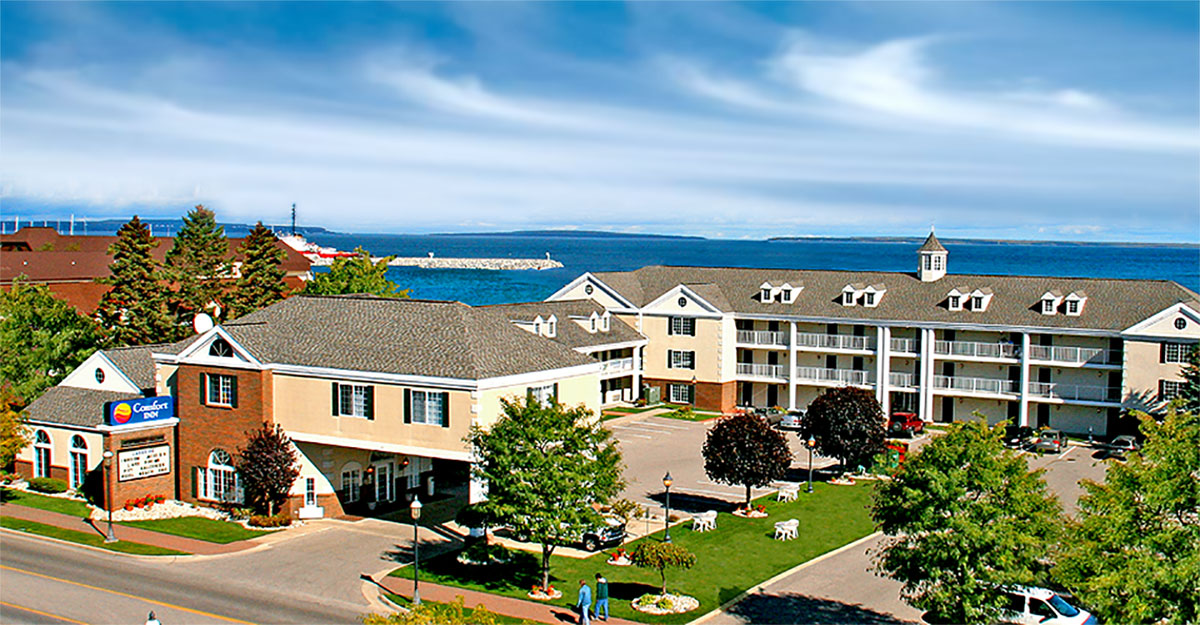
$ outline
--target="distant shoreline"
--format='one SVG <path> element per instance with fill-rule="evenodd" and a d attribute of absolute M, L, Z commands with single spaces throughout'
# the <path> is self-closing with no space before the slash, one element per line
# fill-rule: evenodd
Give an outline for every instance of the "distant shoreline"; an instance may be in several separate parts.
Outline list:
<path fill-rule="evenodd" d="M 1078 247 L 1136 247 L 1200 249 L 1200 243 L 1166 242 L 1161 243 L 1149 242 L 1068 241 L 1052 240 L 988 239 L 958 238 L 938 237 L 943 244 L 1002 245 L 1036 245 Z M 772 237 L 765 242 L 797 243 L 802 242 L 853 242 L 876 243 L 921 244 L 926 237 L 853 236 L 841 237 L 819 236 L 809 237 Z"/>

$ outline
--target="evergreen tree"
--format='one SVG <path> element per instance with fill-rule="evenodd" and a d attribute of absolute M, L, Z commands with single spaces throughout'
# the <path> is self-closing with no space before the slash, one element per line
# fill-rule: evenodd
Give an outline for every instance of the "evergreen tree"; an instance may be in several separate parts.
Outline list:
<path fill-rule="evenodd" d="M 357 294 L 362 293 L 386 297 L 407 298 L 409 292 L 387 278 L 386 274 L 392 255 L 373 263 L 370 255 L 365 249 L 358 247 L 355 256 L 347 258 L 335 258 L 328 272 L 319 273 L 304 286 L 303 294 L 316 295 Z"/>
<path fill-rule="evenodd" d="M 278 247 L 275 235 L 259 221 L 239 249 L 242 260 L 239 277 L 236 282 L 228 318 L 238 317 L 268 306 L 285 298 L 287 294 L 287 288 L 283 281 L 286 273 L 281 264 L 286 257 L 286 253 Z"/>
<path fill-rule="evenodd" d="M 36 398 L 46 389 L 56 384 L 72 370 L 102 345 L 104 337 L 99 327 L 93 320 L 78 313 L 71 305 L 54 297 L 45 285 L 30 285 L 18 278 L 8 291 L 0 292 L 0 383 L 11 385 L 11 391 L 21 398 Z"/>
<path fill-rule="evenodd" d="M 702 450 L 706 474 L 714 481 L 727 484 L 744 486 L 746 493 L 745 505 L 750 506 L 752 488 L 764 486 L 775 480 L 783 478 L 791 462 L 792 457 L 784 435 L 772 428 L 766 419 L 752 415 L 736 415 L 722 419 L 708 431 Z"/>
<path fill-rule="evenodd" d="M 113 287 L 103 295 L 96 314 L 99 321 L 108 331 L 113 341 L 119 345 L 134 345 L 170 341 L 176 334 L 176 325 L 167 312 L 165 301 L 165 289 L 161 279 L 161 268 L 150 252 L 159 244 L 151 235 L 147 226 L 135 215 L 132 220 L 121 227 L 117 234 L 117 239 L 107 250 L 114 260 L 110 266 L 111 275 L 96 281 Z"/>
<path fill-rule="evenodd" d="M 1178 410 L 1200 415 L 1200 343 L 1192 346 L 1189 354 L 1187 363 L 1183 368 L 1182 375 L 1184 383 L 1179 396 L 1180 402 Z"/>
<path fill-rule="evenodd" d="M 205 312 L 211 303 L 221 301 L 226 286 L 224 280 L 230 269 L 227 261 L 228 244 L 223 227 L 218 225 L 214 213 L 202 205 L 198 205 L 183 219 L 184 224 L 176 234 L 172 248 L 167 253 L 165 259 L 166 274 L 176 289 L 168 298 L 168 308 L 181 329 L 180 338 L 188 334 L 188 328 L 197 313 Z"/>

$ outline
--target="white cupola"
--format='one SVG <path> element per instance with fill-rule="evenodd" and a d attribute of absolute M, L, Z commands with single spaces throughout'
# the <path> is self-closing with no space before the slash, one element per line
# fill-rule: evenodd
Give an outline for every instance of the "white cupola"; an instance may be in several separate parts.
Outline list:
<path fill-rule="evenodd" d="M 919 258 L 919 263 L 917 275 L 922 282 L 934 282 L 946 275 L 948 251 L 938 240 L 932 230 L 925 242 L 918 250 Z"/>

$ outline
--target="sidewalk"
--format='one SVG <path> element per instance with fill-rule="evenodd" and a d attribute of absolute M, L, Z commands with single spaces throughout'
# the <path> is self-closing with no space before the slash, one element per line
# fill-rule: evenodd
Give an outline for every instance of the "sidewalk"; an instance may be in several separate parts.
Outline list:
<path fill-rule="evenodd" d="M 260 544 L 258 538 L 223 544 L 214 543 L 137 528 L 113 524 L 114 536 L 120 540 L 144 544 L 199 555 L 213 555 L 231 553 L 250 549 Z M 0 504 L 4 516 L 51 525 L 60 528 L 84 532 L 96 532 L 101 536 L 105 535 L 107 528 L 105 523 L 92 524 L 86 519 L 50 511 L 13 504 Z"/>
<path fill-rule="evenodd" d="M 508 597 L 426 582 L 422 582 L 420 586 L 422 599 L 439 602 L 452 603 L 461 595 L 464 600 L 464 607 L 473 608 L 481 604 L 494 613 L 555 625 L 560 625 L 578 622 L 578 613 L 571 607 L 574 597 L 574 591 L 564 593 L 563 597 L 552 603 L 545 603 L 515 599 Z M 412 578 L 404 578 L 385 576 L 376 582 L 395 594 L 407 597 L 412 597 L 413 583 Z M 592 615 L 591 623 L 611 623 L 617 625 L 638 625 L 634 622 L 613 617 L 607 621 L 599 621 Z"/>

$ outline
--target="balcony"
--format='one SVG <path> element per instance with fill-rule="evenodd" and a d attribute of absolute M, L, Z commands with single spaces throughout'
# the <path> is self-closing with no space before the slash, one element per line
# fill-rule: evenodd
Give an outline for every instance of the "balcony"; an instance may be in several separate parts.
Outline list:
<path fill-rule="evenodd" d="M 874 372 L 870 371 L 845 369 L 837 369 L 801 366 L 796 368 L 796 374 L 799 381 L 837 385 L 866 386 L 874 384 Z"/>
<path fill-rule="evenodd" d="M 788 338 L 788 333 L 777 331 L 763 331 L 737 330 L 737 344 L 756 345 L 774 347 L 787 347 L 789 343 Z"/>
<path fill-rule="evenodd" d="M 1034 382 L 1030 382 L 1029 389 L 1030 394 L 1036 397 L 1069 401 L 1079 401 L 1109 403 L 1119 404 L 1121 400 L 1121 387 L 1115 387 Z"/>
<path fill-rule="evenodd" d="M 920 349 L 919 340 L 912 338 L 890 338 L 890 349 L 893 353 L 914 354 L 918 354 Z"/>
<path fill-rule="evenodd" d="M 915 375 L 911 373 L 891 372 L 889 375 L 889 386 L 896 388 L 916 388 L 918 382 Z"/>
<path fill-rule="evenodd" d="M 994 343 L 951 341 L 940 341 L 934 341 L 934 353 L 938 355 L 969 358 L 1008 359 L 1016 359 L 1017 347 L 1011 343 Z"/>
<path fill-rule="evenodd" d="M 1062 346 L 1031 346 L 1029 356 L 1031 361 L 1047 362 L 1064 365 L 1098 365 L 1121 366 L 1123 358 L 1123 352 L 1099 348 L 1089 348 Z"/>
<path fill-rule="evenodd" d="M 623 373 L 634 369 L 633 357 L 627 357 L 625 358 L 613 359 L 601 362 L 601 375 L 605 376 Z"/>
<path fill-rule="evenodd" d="M 969 394 L 1002 395 L 1016 394 L 1015 383 L 1010 380 L 987 378 L 935 375 L 933 389 L 957 391 Z"/>
<path fill-rule="evenodd" d="M 737 374 L 740 376 L 775 379 L 782 381 L 787 380 L 786 369 L 783 365 L 760 364 L 750 363 L 737 363 Z"/>
<path fill-rule="evenodd" d="M 875 347 L 875 337 L 844 335 L 833 335 L 814 333 L 797 333 L 797 347 L 802 349 L 821 350 L 873 351 Z"/>

